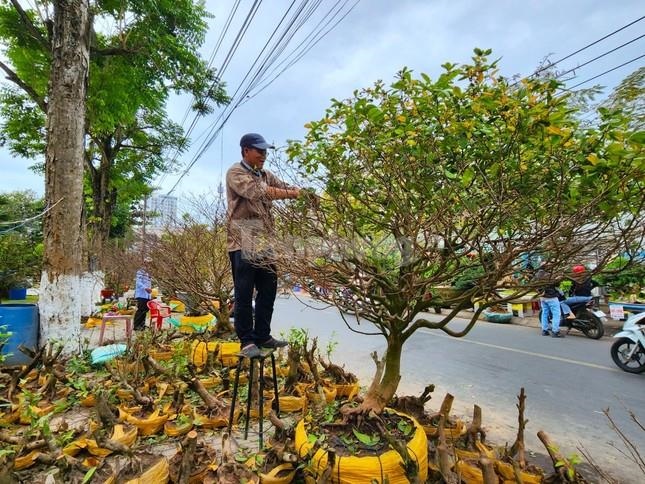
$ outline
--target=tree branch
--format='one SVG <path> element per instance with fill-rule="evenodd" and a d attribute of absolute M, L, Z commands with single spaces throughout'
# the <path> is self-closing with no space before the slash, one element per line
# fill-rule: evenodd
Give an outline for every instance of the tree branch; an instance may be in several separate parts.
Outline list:
<path fill-rule="evenodd" d="M 24 91 L 41 109 L 45 113 L 47 113 L 47 104 L 43 98 L 30 86 L 19 77 L 11 68 L 1 61 L 0 62 L 0 67 L 7 75 L 7 79 L 14 83 Z"/>
<path fill-rule="evenodd" d="M 51 46 L 49 42 L 36 27 L 33 23 L 17 0 L 10 0 L 13 6 L 17 12 L 20 17 L 22 22 L 25 26 L 27 30 L 31 35 L 45 50 L 49 52 L 51 50 Z"/>

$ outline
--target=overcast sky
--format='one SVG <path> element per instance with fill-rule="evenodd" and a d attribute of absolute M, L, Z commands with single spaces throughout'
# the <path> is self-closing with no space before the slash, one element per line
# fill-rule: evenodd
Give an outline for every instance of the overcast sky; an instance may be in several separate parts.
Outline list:
<path fill-rule="evenodd" d="M 469 61 L 473 47 L 492 48 L 494 57 L 500 57 L 500 71 L 506 75 L 530 75 L 545 56 L 557 60 L 639 18 L 645 14 L 644 2 L 635 0 L 436 0 L 361 0 L 343 21 L 292 67 L 277 78 L 275 82 L 233 112 L 220 135 L 177 186 L 172 195 L 197 194 L 216 190 L 222 175 L 231 164 L 239 160 L 239 139 L 245 132 L 259 132 L 278 146 L 283 146 L 287 139 L 303 138 L 304 124 L 322 117 L 332 98 L 348 98 L 354 89 L 371 85 L 377 80 L 391 81 L 399 69 L 406 65 L 416 73 L 425 72 L 434 78 L 441 70 L 440 65 L 447 61 L 461 63 Z M 223 76 L 231 96 L 291 2 L 286 0 L 264 0 Z M 6 150 L 0 149 L 0 191 L 31 189 L 44 194 L 44 179 L 28 170 L 31 161 L 12 158 Z M 645 37 L 579 69 L 570 86 L 621 64 L 645 53 Z M 557 68 L 568 69 L 581 64 L 645 33 L 645 19 L 561 63 Z M 210 32 L 201 52 L 206 59 L 210 57 L 235 0 L 207 0 L 207 8 L 216 17 L 210 20 Z M 193 149 L 178 160 L 185 166 L 193 160 L 195 151 L 215 124 L 220 110 L 200 120 L 192 133 Z M 220 66 L 253 2 L 243 0 L 213 65 Z M 645 64 L 643 58 L 585 85 L 598 83 L 611 88 L 627 75 Z M 286 50 L 294 48 L 336 0 L 323 0 L 322 5 Z M 181 122 L 190 99 L 185 97 L 172 98 L 168 108 L 173 120 Z M 165 194 L 175 185 L 180 175 L 167 175 L 156 180 L 160 185 L 159 193 Z M 183 125 L 189 126 L 192 116 Z"/>

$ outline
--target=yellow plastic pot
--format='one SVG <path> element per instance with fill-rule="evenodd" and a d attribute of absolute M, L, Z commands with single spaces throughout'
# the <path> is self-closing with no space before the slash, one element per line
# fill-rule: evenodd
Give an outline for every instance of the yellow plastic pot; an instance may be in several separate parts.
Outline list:
<path fill-rule="evenodd" d="M 127 422 L 135 426 L 139 429 L 139 433 L 143 436 L 153 435 L 159 432 L 169 418 L 169 414 L 160 414 L 160 410 L 156 409 L 152 414 L 145 418 L 140 418 L 127 414 L 126 419 Z"/>
<path fill-rule="evenodd" d="M 88 395 L 88 396 L 79 401 L 79 404 L 84 407 L 91 407 L 95 406 L 96 402 L 95 395 L 91 394 Z"/>
<path fill-rule="evenodd" d="M 16 457 L 14 461 L 14 465 L 13 469 L 17 471 L 29 468 L 36 462 L 36 460 L 41 453 L 39 450 L 33 450 L 24 456 Z"/>
<path fill-rule="evenodd" d="M 259 474 L 262 484 L 287 484 L 291 483 L 295 475 L 296 471 L 291 463 L 284 463 L 275 467 L 269 472 L 265 474 L 261 473 Z M 280 472 L 282 475 L 280 476 Z"/>
<path fill-rule="evenodd" d="M 495 464 L 495 469 L 498 475 L 499 475 L 506 481 L 511 481 L 515 482 L 515 477 L 513 467 L 511 464 L 497 460 L 494 464 Z M 543 476 L 526 472 L 521 470 L 520 474 L 523 483 L 528 484 L 539 484 L 543 482 Z"/>
<path fill-rule="evenodd" d="M 323 395 L 326 403 L 330 403 L 334 401 L 336 397 L 337 393 L 336 389 L 323 386 L 322 389 Z M 308 401 L 315 403 L 320 403 L 322 397 L 319 392 L 309 390 L 306 394 Z"/>
<path fill-rule="evenodd" d="M 172 350 L 156 350 L 152 349 L 149 351 L 149 355 L 154 359 L 158 361 L 165 361 L 169 360 L 173 357 L 173 353 L 174 354 Z"/>
<path fill-rule="evenodd" d="M 199 413 L 195 411 L 193 416 L 193 420 L 194 426 L 209 429 L 223 428 L 228 426 L 228 411 L 226 416 L 221 416 L 209 417 L 205 415 Z M 233 420 L 233 424 L 237 423 L 239 419 L 240 415 L 240 411 L 236 407 Z"/>
<path fill-rule="evenodd" d="M 222 364 L 226 366 L 233 366 L 237 365 L 238 361 L 238 357 L 234 356 L 241 351 L 241 347 L 239 342 L 224 342 L 219 344 L 219 348 L 218 357 Z"/>
<path fill-rule="evenodd" d="M 192 363 L 197 367 L 202 367 L 206 364 L 208 357 L 208 353 L 212 353 L 216 352 L 219 343 L 213 342 L 194 341 L 191 345 L 189 356 Z"/>
<path fill-rule="evenodd" d="M 185 312 L 185 304 L 182 302 L 178 300 L 171 299 L 170 301 L 169 299 L 169 304 L 172 308 L 173 306 L 173 311 L 178 312 Z"/>
<path fill-rule="evenodd" d="M 349 399 L 351 399 L 357 395 L 360 389 L 359 383 L 354 383 L 352 384 L 332 384 L 336 389 L 336 397 L 343 397 Z"/>
<path fill-rule="evenodd" d="M 222 383 L 222 379 L 218 376 L 212 376 L 205 378 L 201 378 L 199 379 L 203 386 L 207 389 L 213 388 L 214 387 Z"/>
<path fill-rule="evenodd" d="M 394 450 L 389 450 L 378 456 L 355 457 L 357 456 L 341 457 L 337 456 L 332 473 L 335 482 L 342 484 L 368 484 L 375 480 L 382 483 L 386 478 L 390 484 L 406 484 L 410 482 L 405 476 L 402 465 L 402 457 Z M 420 482 L 426 482 L 428 470 L 427 449 L 427 437 L 423 429 L 413 417 L 391 410 L 386 410 L 411 419 L 415 427 L 415 432 L 407 447 L 411 458 L 416 460 L 419 471 L 418 475 Z M 304 458 L 312 448 L 314 444 L 309 442 L 304 420 L 300 420 L 296 427 L 295 434 L 295 444 L 299 455 Z M 311 459 L 311 466 L 318 477 L 328 466 L 328 452 L 322 449 L 318 449 Z"/>
<path fill-rule="evenodd" d="M 280 411 L 288 412 L 295 412 L 303 410 L 306 406 L 307 399 L 303 396 L 279 396 Z"/>
<path fill-rule="evenodd" d="M 446 438 L 451 439 L 456 439 L 461 436 L 465 434 L 467 430 L 466 424 L 461 420 L 455 420 L 453 427 L 445 427 L 444 431 Z M 434 437 L 438 436 L 438 427 L 433 425 L 424 425 L 423 428 L 425 432 L 428 437 Z"/>
<path fill-rule="evenodd" d="M 76 456 L 81 450 L 86 449 L 91 454 L 98 457 L 104 457 L 111 454 L 114 451 L 99 447 L 95 439 L 91 439 L 86 437 L 82 437 L 72 442 L 63 448 L 63 454 L 71 456 Z M 127 447 L 131 447 L 136 440 L 138 432 L 137 427 L 130 427 L 128 428 L 120 424 L 115 424 L 110 440 L 123 444 Z"/>
<path fill-rule="evenodd" d="M 137 478 L 126 481 L 126 484 L 166 484 L 169 480 L 169 461 L 164 457 L 150 467 Z M 105 484 L 116 484 L 116 479 L 109 482 L 107 480 Z"/>
<path fill-rule="evenodd" d="M 175 422 L 167 421 L 164 425 L 164 432 L 167 436 L 171 437 L 175 437 L 187 434 L 193 427 L 193 423 L 192 419 L 182 424 L 179 424 Z"/>
<path fill-rule="evenodd" d="M 495 461 L 497 457 L 494 450 L 490 448 L 478 441 L 475 444 L 477 451 L 471 451 L 463 449 L 455 449 L 455 453 L 458 458 L 462 460 L 478 460 L 482 455 L 487 458 Z"/>
<path fill-rule="evenodd" d="M 461 482 L 465 484 L 484 484 L 483 477 L 483 472 L 477 465 L 470 462 L 471 461 L 458 460 L 455 464 L 454 469 L 458 476 Z"/>

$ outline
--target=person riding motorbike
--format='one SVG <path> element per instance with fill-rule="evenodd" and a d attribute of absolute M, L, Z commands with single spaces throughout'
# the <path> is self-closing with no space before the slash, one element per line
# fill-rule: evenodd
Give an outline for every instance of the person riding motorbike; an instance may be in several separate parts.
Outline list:
<path fill-rule="evenodd" d="M 575 319 L 576 317 L 570 307 L 571 304 L 591 301 L 592 297 L 591 290 L 599 285 L 599 284 L 586 274 L 586 268 L 582 265 L 577 265 L 572 268 L 574 276 L 570 278 L 572 282 L 572 286 L 569 292 L 569 297 L 560 302 L 563 314 L 566 319 Z"/>

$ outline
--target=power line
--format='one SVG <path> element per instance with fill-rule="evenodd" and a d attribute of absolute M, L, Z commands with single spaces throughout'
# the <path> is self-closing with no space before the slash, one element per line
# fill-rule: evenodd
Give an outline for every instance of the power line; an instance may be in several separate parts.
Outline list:
<path fill-rule="evenodd" d="M 249 97 L 253 87 L 260 83 L 263 75 L 285 49 L 287 44 L 312 15 L 320 5 L 321 1 L 316 2 L 305 12 L 304 8 L 309 1 L 305 0 L 294 14 L 280 37 L 259 67 L 253 74 L 251 79 L 244 89 L 239 99 L 236 98 L 238 93 L 242 88 L 274 34 L 269 39 L 245 76 L 232 97 L 235 102 L 231 102 L 211 126 L 209 138 L 203 142 L 196 154 L 168 193 L 172 193 L 183 178 L 210 146 L 235 110 Z M 320 23 L 307 36 L 304 42 L 308 42 L 310 47 L 304 51 L 285 68 L 278 75 L 294 64 L 314 45 L 332 30 L 350 12 L 347 12 L 333 27 L 312 43 L 318 33 L 316 29 Z M 325 18 L 333 13 L 332 20 L 343 9 L 348 2 L 346 0 L 338 10 L 338 2 L 325 14 Z M 350 10 L 354 8 L 358 2 L 356 2 Z"/>
<path fill-rule="evenodd" d="M 645 37 L 645 34 L 642 35 L 620 45 L 593 58 L 586 62 L 577 66 L 557 75 L 555 79 L 558 79 L 569 73 L 573 72 L 598 60 L 626 46 L 631 44 L 636 41 L 641 39 L 641 38 Z"/>
<path fill-rule="evenodd" d="M 556 61 L 535 71 L 530 77 L 536 76 L 538 74 L 558 64 L 591 47 L 608 38 L 645 19 L 645 16 L 641 16 L 641 17 L 619 28 L 595 41 L 588 44 L 579 49 Z"/>
<path fill-rule="evenodd" d="M 217 71 L 217 78 L 210 84 L 209 89 L 213 89 L 216 83 L 219 83 L 230 61 L 240 44 L 242 39 L 263 0 L 255 0 L 236 35 L 235 39 L 232 45 L 229 49 L 221 66 Z M 209 60 L 209 68 L 213 61 L 226 33 L 239 6 L 240 0 L 237 0 L 228 16 L 224 29 Z M 170 164 L 172 164 L 176 161 L 195 127 L 200 114 L 198 111 L 192 121 L 184 136 L 184 141 L 176 149 L 172 157 Z M 182 122 L 182 127 L 191 109 L 190 103 Z M 158 184 L 162 184 L 168 173 L 164 172 L 159 180 Z"/>
<path fill-rule="evenodd" d="M 342 22 L 349 13 L 353 10 L 360 0 L 356 0 L 356 1 L 345 14 L 341 17 L 326 31 L 316 39 L 312 39 L 294 59 L 290 62 L 271 79 L 258 89 L 256 93 L 251 96 L 247 96 L 247 97 L 242 104 L 246 103 L 251 99 L 255 97 L 271 85 L 277 78 L 294 65 L 303 57 L 341 22 Z M 326 27 L 336 16 L 335 14 L 322 28 Z M 275 72 L 278 66 L 271 72 Z M 278 65 L 282 65 L 286 60 Z M 348 4 L 347 0 L 344 4 Z M 292 54 L 296 52 L 295 49 Z"/>
<path fill-rule="evenodd" d="M 43 217 L 50 211 L 60 203 L 65 197 L 61 197 L 60 199 L 37 215 L 25 219 L 14 221 L 4 222 L 0 222 L 0 225 L 11 225 L 18 224 L 10 228 L 0 231 L 0 236 L 5 234 L 16 230 L 26 225 L 31 222 Z"/>
<path fill-rule="evenodd" d="M 644 57 L 645 57 L 645 53 L 641 55 L 636 57 L 619 65 L 605 71 L 597 75 L 580 82 L 566 89 L 569 91 L 581 85 L 596 79 L 607 74 L 627 65 L 632 63 Z"/>

